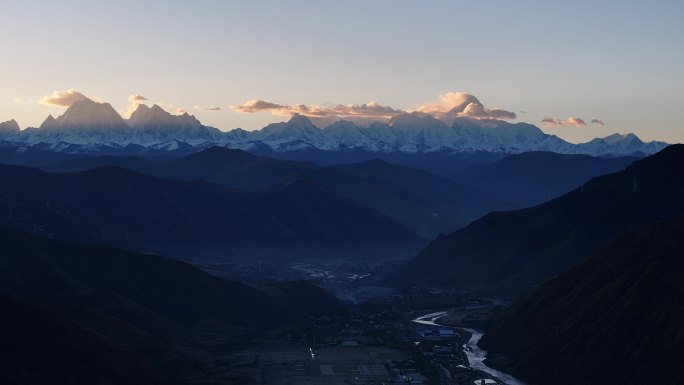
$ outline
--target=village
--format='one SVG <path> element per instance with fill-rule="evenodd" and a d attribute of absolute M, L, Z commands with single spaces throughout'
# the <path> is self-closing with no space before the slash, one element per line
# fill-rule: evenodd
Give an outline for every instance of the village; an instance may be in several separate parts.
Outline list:
<path fill-rule="evenodd" d="M 439 325 L 423 315 L 439 314 L 453 321 L 453 314 L 461 314 L 460 319 L 476 319 L 489 316 L 494 307 L 489 303 L 466 301 L 449 292 L 419 292 L 408 296 L 370 297 L 351 307 L 349 315 L 342 317 L 324 316 L 302 322 L 287 329 L 272 331 L 262 336 L 248 348 L 235 353 L 228 359 L 231 376 L 224 383 L 294 385 L 314 384 L 335 385 L 411 385 L 415 384 L 436 385 L 471 385 L 503 383 L 486 372 L 470 366 L 468 355 L 474 349 L 468 344 L 472 334 L 463 328 Z M 406 306 L 423 302 L 451 303 L 456 306 L 434 310 L 405 310 Z"/>

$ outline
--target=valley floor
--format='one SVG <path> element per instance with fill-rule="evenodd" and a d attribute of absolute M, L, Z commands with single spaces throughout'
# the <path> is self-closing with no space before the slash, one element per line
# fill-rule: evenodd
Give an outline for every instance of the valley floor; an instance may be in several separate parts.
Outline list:
<path fill-rule="evenodd" d="M 303 344 L 290 341 L 261 341 L 258 346 L 236 353 L 233 357 L 232 367 L 238 375 L 235 383 L 246 384 L 298 385 L 311 384 L 333 385 L 362 384 L 378 384 L 387 383 L 392 380 L 392 374 L 386 362 L 402 361 L 408 358 L 406 354 L 396 349 L 374 346 L 354 346 L 328 345 L 317 348 L 315 358 L 312 358 L 308 347 Z"/>
<path fill-rule="evenodd" d="M 344 385 L 417 384 L 454 385 L 494 384 L 525 385 L 502 373 L 492 370 L 483 364 L 484 353 L 475 345 L 479 333 L 473 329 L 439 325 L 433 321 L 442 319 L 461 325 L 486 318 L 496 306 L 489 302 L 479 301 L 441 311 L 428 316 L 429 310 L 388 311 L 361 307 L 354 311 L 349 318 L 320 317 L 307 323 L 273 331 L 261 337 L 250 346 L 231 355 L 226 363 L 226 375 L 221 379 L 229 384 L 301 385 L 306 384 Z M 498 373 L 505 382 L 491 374 Z"/>

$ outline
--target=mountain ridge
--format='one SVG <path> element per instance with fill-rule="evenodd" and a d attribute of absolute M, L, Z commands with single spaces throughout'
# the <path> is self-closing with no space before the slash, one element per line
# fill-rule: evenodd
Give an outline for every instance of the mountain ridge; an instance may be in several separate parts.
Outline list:
<path fill-rule="evenodd" d="M 680 326 L 684 323 L 684 309 L 681 305 L 684 288 L 681 276 L 684 271 L 684 216 L 679 216 L 660 223 L 645 225 L 620 237 L 558 277 L 547 282 L 514 303 L 482 338 L 478 344 L 488 350 L 487 363 L 534 384 L 554 383 L 564 385 L 595 385 L 609 383 L 640 384 L 652 383 L 677 384 L 684 381 L 680 358 L 684 353 L 684 335 Z"/>
<path fill-rule="evenodd" d="M 97 145 L 107 145 L 121 148 L 132 144 L 175 151 L 181 144 L 203 147 L 218 145 L 246 150 L 254 150 L 263 146 L 280 153 L 307 150 L 338 152 L 358 150 L 374 153 L 434 153 L 441 152 L 474 153 L 480 151 L 507 153 L 513 154 L 530 151 L 549 151 L 571 154 L 585 154 L 597 156 L 650 155 L 665 147 L 665 142 L 643 142 L 633 134 L 614 134 L 604 138 L 597 138 L 585 143 L 573 144 L 546 133 L 530 123 L 511 123 L 501 120 L 458 117 L 451 119 L 450 125 L 430 115 L 416 112 L 395 116 L 387 123 L 375 122 L 366 127 L 361 127 L 350 121 L 336 122 L 322 129 L 313 124 L 305 115 L 293 114 L 289 121 L 270 124 L 260 130 L 246 131 L 239 128 L 225 132 L 204 125 L 190 114 L 172 115 L 157 105 L 150 107 L 140 104 L 128 120 L 124 120 L 108 103 L 100 103 L 86 99 L 73 104 L 58 118 L 48 117 L 40 128 L 30 128 L 20 131 L 1 130 L 1 141 L 28 144 L 48 143 L 58 149 L 66 144 L 83 146 L 83 152 Z"/>
<path fill-rule="evenodd" d="M 204 181 L 164 179 L 117 167 L 106 166 L 75 173 L 49 173 L 34 168 L 0 165 L 0 204 L 12 214 L 0 218 L 0 223 L 53 236 L 60 239 L 110 245 L 139 252 L 153 252 L 180 258 L 221 258 L 233 256 L 290 257 L 294 255 L 326 257 L 342 253 L 361 252 L 364 246 L 381 255 L 401 253 L 403 249 L 396 243 L 402 243 L 411 250 L 423 241 L 400 224 L 377 211 L 321 188 L 299 188 L 300 194 L 293 194 L 287 185 L 261 192 L 250 192 Z"/>
<path fill-rule="evenodd" d="M 515 295 L 563 271 L 615 237 L 639 225 L 661 220 L 684 211 L 684 170 L 680 166 L 684 161 L 684 145 L 672 145 L 654 155 L 635 162 L 620 172 L 593 178 L 583 185 L 557 198 L 537 206 L 513 211 L 491 213 L 452 234 L 438 236 L 404 268 L 400 276 L 408 282 L 421 282 L 467 290 L 494 292 Z"/>
<path fill-rule="evenodd" d="M 587 181 L 592 177 L 621 171 L 640 157 L 618 157 L 602 158 L 579 154 L 559 154 L 551 152 L 540 152 L 536 151 L 510 155 L 493 163 L 474 165 L 449 172 L 445 175 L 460 182 L 474 186 L 501 197 L 522 207 L 527 207 L 539 204 L 569 192 Z"/>
<path fill-rule="evenodd" d="M 441 232 L 452 231 L 493 210 L 510 209 L 519 207 L 484 191 L 458 183 L 447 178 L 409 167 L 389 164 L 379 159 L 363 163 L 322 167 L 309 162 L 281 160 L 263 156 L 259 157 L 242 150 L 212 147 L 197 153 L 164 161 L 154 162 L 145 158 L 125 157 L 87 157 L 70 159 L 47 169 L 48 171 L 69 172 L 80 171 L 106 165 L 120 166 L 158 177 L 186 180 L 202 180 L 251 191 L 261 191 L 282 183 L 282 179 L 294 175 L 302 176 L 323 185 L 353 201 L 374 209 L 397 221 L 420 236 L 430 238 Z"/>

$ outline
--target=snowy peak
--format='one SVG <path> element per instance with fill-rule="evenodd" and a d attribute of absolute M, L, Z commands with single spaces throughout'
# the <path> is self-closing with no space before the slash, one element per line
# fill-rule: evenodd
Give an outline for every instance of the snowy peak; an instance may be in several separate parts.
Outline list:
<path fill-rule="evenodd" d="M 143 104 L 139 104 L 137 108 L 133 112 L 130 116 L 128 120 L 129 125 L 134 125 L 140 123 L 145 120 L 146 120 L 149 114 L 150 110 L 150 109 L 147 105 Z"/>
<path fill-rule="evenodd" d="M 326 136 L 339 138 L 343 138 L 347 136 L 354 136 L 358 135 L 362 133 L 364 129 L 360 127 L 354 123 L 350 121 L 344 120 L 341 120 L 329 125 L 322 130 Z"/>
<path fill-rule="evenodd" d="M 186 112 L 185 112 L 181 115 L 177 116 L 178 120 L 179 121 L 184 122 L 188 125 L 196 127 L 202 126 L 201 122 L 193 115 L 191 115 Z"/>
<path fill-rule="evenodd" d="M 61 115 L 56 118 L 48 116 L 39 128 L 28 128 L 16 134 L 12 141 L 30 144 L 44 143 L 50 145 L 50 149 L 68 152 L 72 145 L 82 145 L 86 148 L 96 148 L 100 146 L 108 146 L 125 141 L 124 138 L 130 135 L 130 131 L 124 120 L 112 107 L 109 103 L 100 103 L 89 99 L 85 99 L 74 103 Z"/>
<path fill-rule="evenodd" d="M 446 114 L 449 115 L 456 115 L 464 112 L 469 105 L 475 105 L 481 107 L 483 107 L 482 103 L 474 96 L 469 94 L 463 94 L 463 101 L 449 110 Z"/>
<path fill-rule="evenodd" d="M 172 115 L 156 105 L 149 107 L 140 104 L 129 120 L 125 120 L 107 103 L 100 103 L 87 99 L 73 104 L 58 118 L 48 117 L 39 128 L 30 128 L 11 136 L 11 141 L 31 144 L 46 143 L 55 149 L 68 148 L 72 145 L 81 146 L 86 149 L 102 147 L 123 148 L 130 145 L 135 145 L 155 149 L 177 150 L 182 147 L 194 146 L 221 142 L 223 134 L 217 129 L 203 126 L 195 117 L 186 113 L 182 115 Z"/>
<path fill-rule="evenodd" d="M 644 143 L 634 134 L 623 134 L 615 133 L 602 139 L 605 142 L 609 144 L 626 143 L 634 143 L 632 142 Z"/>
<path fill-rule="evenodd" d="M 64 114 L 55 119 L 55 123 L 61 127 L 85 128 L 92 129 L 117 128 L 123 128 L 128 127 L 123 119 L 114 109 L 109 103 L 99 103 L 89 99 L 85 99 L 74 103 L 66 110 Z"/>
<path fill-rule="evenodd" d="M 375 139 L 369 136 L 373 131 L 360 127 L 353 122 L 345 120 L 340 120 L 326 127 L 323 132 L 331 144 L 332 149 L 338 148 L 339 149 L 355 148 L 376 151 Z"/>
<path fill-rule="evenodd" d="M 321 129 L 314 125 L 308 117 L 298 114 L 294 114 L 289 121 L 270 124 L 258 132 L 259 139 L 264 141 L 273 143 L 280 149 L 299 149 L 309 147 L 320 148 L 326 144 L 326 138 Z"/>
<path fill-rule="evenodd" d="M 603 154 L 608 153 L 614 155 L 649 155 L 659 151 L 663 148 L 667 146 L 667 143 L 658 141 L 644 142 L 634 134 L 620 134 L 616 133 L 603 138 L 597 138 L 585 143 L 575 145 L 581 153 L 596 154 Z"/>
<path fill-rule="evenodd" d="M 48 115 L 48 116 L 43 122 L 40 126 L 40 129 L 48 129 L 53 128 L 58 126 L 58 125 L 55 119 L 52 115 Z"/>
<path fill-rule="evenodd" d="M 128 124 L 132 127 L 137 128 L 146 128 L 191 127 L 197 128 L 203 126 L 195 117 L 185 113 L 182 115 L 173 115 L 155 104 L 151 108 L 141 103 L 128 120 Z"/>
<path fill-rule="evenodd" d="M 292 116 L 287 123 L 289 125 L 303 127 L 310 127 L 317 128 L 311 121 L 309 118 L 303 115 L 296 113 L 292 115 Z"/>
<path fill-rule="evenodd" d="M 399 129 L 410 129 L 433 128 L 447 128 L 446 124 L 431 115 L 419 112 L 413 112 L 411 113 L 398 115 L 389 120 L 389 124 L 391 127 Z"/>
<path fill-rule="evenodd" d="M 17 122 L 13 119 L 10 120 L 5 122 L 0 122 L 0 133 L 10 133 L 19 132 L 20 128 Z"/>
<path fill-rule="evenodd" d="M 452 127 L 429 114 L 414 112 L 395 116 L 387 123 L 377 122 L 363 128 L 350 121 L 338 121 L 321 130 L 305 116 L 295 115 L 287 122 L 271 124 L 259 131 L 232 133 L 227 134 L 227 145 L 232 148 L 252 149 L 264 145 L 277 152 L 310 149 L 331 151 L 360 150 L 375 152 L 427 153 L 432 152 L 474 152 L 478 151 L 512 153 L 532 151 L 548 151 L 567 154 L 587 154 L 597 156 L 612 156 L 652 154 L 665 147 L 665 143 L 659 142 L 643 143 L 634 134 L 613 136 L 578 145 L 567 142 L 556 136 L 547 134 L 535 125 L 524 123 L 515 123 L 494 119 L 477 119 L 466 117 L 454 117 Z M 478 101 L 468 99 L 463 102 L 472 104 Z"/>
<path fill-rule="evenodd" d="M 101 146 L 120 148 L 133 145 L 155 150 L 186 150 L 193 147 L 205 148 L 216 145 L 233 149 L 283 152 L 308 150 L 331 151 L 361 151 L 383 153 L 421 154 L 446 152 L 473 153 L 478 151 L 514 154 L 531 151 L 548 151 L 564 154 L 584 154 L 599 156 L 649 155 L 657 152 L 668 145 L 662 142 L 643 142 L 634 134 L 616 134 L 579 144 L 573 144 L 543 132 L 540 128 L 528 123 L 512 123 L 502 120 L 455 116 L 450 125 L 430 114 L 415 112 L 394 116 L 388 123 L 378 122 L 362 127 L 351 121 L 337 121 L 320 130 L 307 116 L 295 114 L 286 122 L 274 123 L 254 132 L 237 129 L 227 132 L 202 125 L 194 116 L 187 114 L 173 115 L 157 105 L 149 107 L 141 103 L 126 121 L 107 103 L 84 100 L 73 104 L 58 118 L 48 116 L 39 128 L 31 128 L 21 131 L 14 120 L 0 124 L 3 142 L 34 144 L 43 143 L 58 151 L 75 147 L 94 148 Z M 475 97 L 463 99 L 464 108 L 479 103 Z"/>

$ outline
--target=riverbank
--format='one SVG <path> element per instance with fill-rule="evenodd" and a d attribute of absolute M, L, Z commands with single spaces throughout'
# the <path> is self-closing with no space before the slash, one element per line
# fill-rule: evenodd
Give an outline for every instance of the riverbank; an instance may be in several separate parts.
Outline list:
<path fill-rule="evenodd" d="M 465 350 L 469 365 L 472 368 L 484 371 L 500 380 L 508 385 L 528 385 L 528 384 L 499 369 L 489 366 L 486 361 L 487 351 L 479 347 L 478 343 L 483 334 L 482 332 L 474 329 L 466 328 L 461 329 L 472 334 L 467 344 L 468 349 Z"/>
<path fill-rule="evenodd" d="M 441 311 L 427 314 L 411 320 L 415 323 L 428 326 L 443 328 L 459 331 L 461 336 L 468 336 L 467 341 L 462 347 L 462 351 L 465 356 L 466 362 L 466 366 L 470 369 L 482 373 L 482 379 L 490 378 L 500 383 L 511 385 L 527 385 L 526 383 L 505 372 L 489 366 L 485 363 L 487 352 L 476 345 L 484 333 L 476 329 L 458 327 L 442 324 L 438 321 L 442 318 L 451 316 L 449 311 Z"/>

